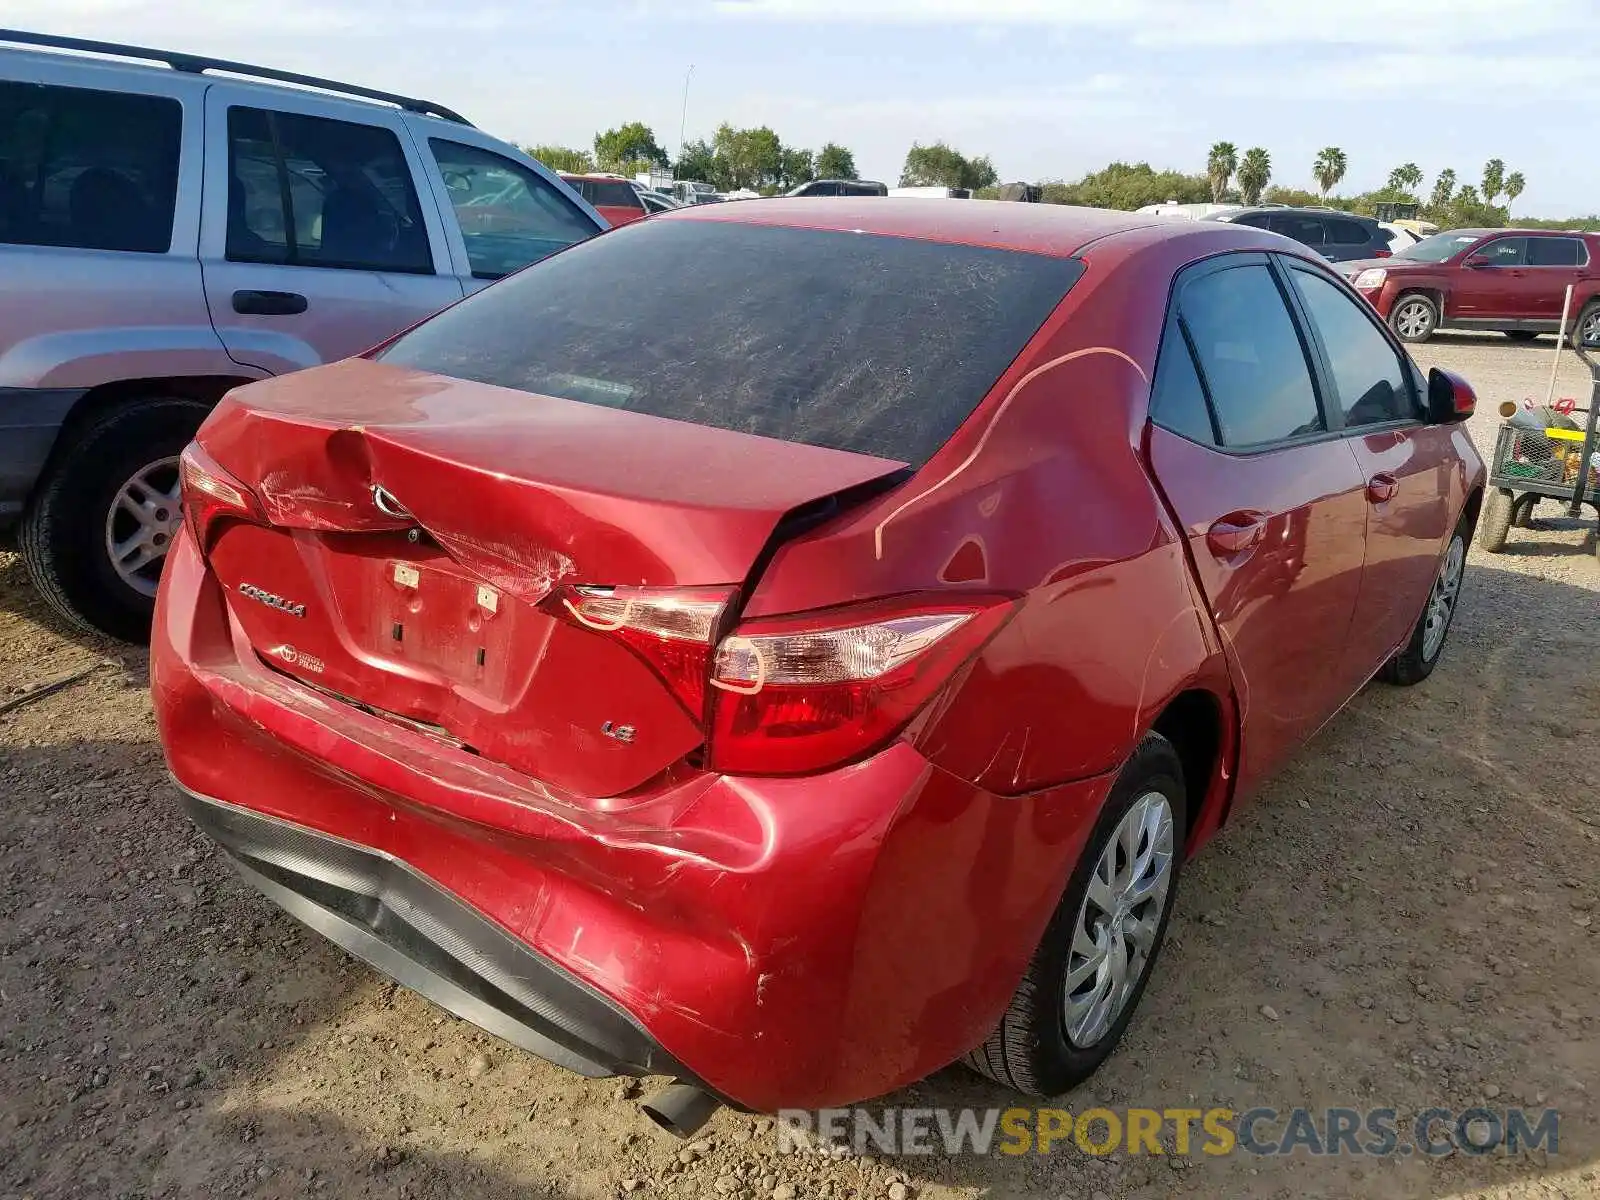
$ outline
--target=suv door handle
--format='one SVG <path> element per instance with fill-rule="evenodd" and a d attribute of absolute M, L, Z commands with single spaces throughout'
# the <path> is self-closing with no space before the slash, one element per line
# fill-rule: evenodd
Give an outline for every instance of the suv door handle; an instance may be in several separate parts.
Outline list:
<path fill-rule="evenodd" d="M 305 295 L 291 292 L 246 289 L 235 291 L 232 296 L 232 306 L 234 311 L 239 314 L 273 316 L 299 315 L 307 311 L 309 304 Z"/>
<path fill-rule="evenodd" d="M 1206 537 L 1208 547 L 1216 557 L 1225 558 L 1240 554 L 1253 548 L 1261 541 L 1265 531 L 1264 521 L 1257 514 L 1245 512 L 1235 512 L 1220 518 L 1209 527 Z"/>
<path fill-rule="evenodd" d="M 1369 480 L 1366 488 L 1369 501 L 1376 503 L 1382 503 L 1393 499 L 1398 490 L 1398 481 L 1391 475 L 1387 473 L 1377 473 Z"/>

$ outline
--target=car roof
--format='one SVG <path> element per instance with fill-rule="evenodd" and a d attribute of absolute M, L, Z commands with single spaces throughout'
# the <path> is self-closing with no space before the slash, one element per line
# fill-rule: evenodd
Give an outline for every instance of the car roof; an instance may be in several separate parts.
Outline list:
<path fill-rule="evenodd" d="M 1117 211 L 1072 206 L 972 200 L 932 203 L 924 199 L 887 197 L 793 198 L 775 197 L 756 204 L 697 206 L 662 215 L 659 219 L 720 221 L 873 234 L 1023 251 L 1063 257 L 1072 256 L 1088 244 L 1108 236 L 1133 230 L 1161 228 L 1172 238 L 1183 237 L 1193 223 L 1168 221 Z"/>
<path fill-rule="evenodd" d="M 1234 219 L 1241 215 L 1256 213 L 1283 213 L 1343 217 L 1361 222 L 1378 223 L 1375 217 L 1330 207 L 1313 206 L 1264 205 L 1252 206 L 1219 215 L 1219 219 Z"/>
<path fill-rule="evenodd" d="M 410 117 L 470 128 L 471 122 L 452 110 L 429 101 L 354 84 L 250 64 L 173 51 L 0 29 L 0 60 L 40 62 L 105 73 L 107 90 L 116 90 L 112 77 L 160 78 L 170 94 L 201 93 L 208 87 L 223 83 L 233 89 L 270 94 L 315 95 L 370 109 L 405 111 Z"/>

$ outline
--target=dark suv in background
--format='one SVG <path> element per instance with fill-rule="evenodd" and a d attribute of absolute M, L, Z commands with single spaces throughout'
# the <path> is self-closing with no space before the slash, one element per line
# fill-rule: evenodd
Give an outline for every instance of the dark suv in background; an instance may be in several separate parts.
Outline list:
<path fill-rule="evenodd" d="M 841 180 L 828 179 L 809 181 L 789 191 L 786 195 L 796 197 L 886 196 L 888 191 L 887 186 L 881 182 L 861 180 Z"/>
<path fill-rule="evenodd" d="M 1246 225 L 1282 234 L 1313 248 L 1330 262 L 1389 257 L 1391 253 L 1390 238 L 1375 219 L 1332 209 L 1322 209 L 1263 206 L 1219 214 L 1212 219 Z"/>

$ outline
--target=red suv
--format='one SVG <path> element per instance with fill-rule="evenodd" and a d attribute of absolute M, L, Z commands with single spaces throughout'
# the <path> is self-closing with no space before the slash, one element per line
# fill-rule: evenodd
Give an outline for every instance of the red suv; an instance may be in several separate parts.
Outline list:
<path fill-rule="evenodd" d="M 649 214 L 638 191 L 630 181 L 620 176 L 563 174 L 561 178 L 576 191 L 614 227 L 643 219 Z"/>
<path fill-rule="evenodd" d="M 1433 671 L 1454 611 L 1485 472 L 1460 428 L 1472 391 L 1442 371 L 1424 379 L 1372 311 L 1311 252 L 1238 224 L 1160 221 L 1060 206 L 877 199 L 699 206 L 645 221 L 536 263 L 358 359 L 233 391 L 183 455 L 185 519 L 162 583 L 153 641 L 153 694 L 169 763 L 195 819 L 273 900 L 356 955 L 500 1037 L 584 1074 L 661 1074 L 683 1081 L 650 1110 L 681 1133 L 719 1099 L 750 1109 L 826 1106 L 876 1096 L 960 1058 L 1022 1092 L 1057 1095 L 1093 1072 L 1129 1023 L 1163 938 L 1183 863 L 1257 786 L 1373 676 L 1411 685 Z"/>
<path fill-rule="evenodd" d="M 1460 230 L 1439 233 L 1384 259 L 1341 263 L 1338 268 L 1386 319 L 1403 342 L 1425 342 L 1440 328 L 1499 330 L 1518 340 L 1531 340 L 1542 332 L 1558 333 L 1567 285 L 1574 287 L 1567 327 L 1588 346 L 1600 346 L 1600 235 L 1542 230 Z"/>

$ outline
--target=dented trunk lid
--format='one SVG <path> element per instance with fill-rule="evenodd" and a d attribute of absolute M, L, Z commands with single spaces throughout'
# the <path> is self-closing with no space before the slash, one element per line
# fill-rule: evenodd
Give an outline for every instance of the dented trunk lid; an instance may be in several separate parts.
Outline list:
<path fill-rule="evenodd" d="M 700 587 L 743 584 L 787 514 L 902 473 L 903 464 L 866 455 L 788 442 L 354 360 L 253 385 L 229 395 L 199 433 L 205 452 L 254 492 L 265 521 L 221 526 L 207 552 L 241 634 L 266 665 L 444 744 L 467 749 L 567 791 L 601 798 L 634 789 L 690 754 L 704 741 L 701 726 L 646 663 L 618 640 L 555 616 L 550 594 L 562 586 Z M 629 727 L 631 742 L 602 730 Z"/>

